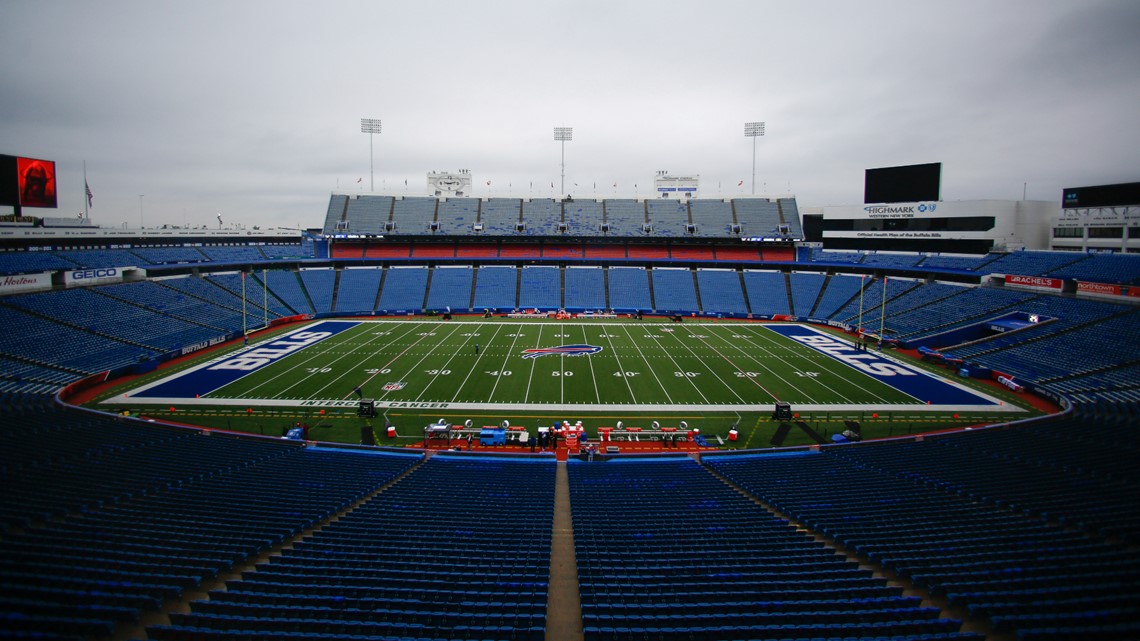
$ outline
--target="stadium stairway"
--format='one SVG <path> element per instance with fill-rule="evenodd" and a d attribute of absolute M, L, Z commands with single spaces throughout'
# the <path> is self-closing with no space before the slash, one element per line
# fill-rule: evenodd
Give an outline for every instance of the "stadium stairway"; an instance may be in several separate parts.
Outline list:
<path fill-rule="evenodd" d="M 337 309 L 337 303 L 341 278 L 343 271 L 339 269 L 333 271 L 335 274 L 332 286 L 332 296 L 330 309 L 335 310 Z"/>

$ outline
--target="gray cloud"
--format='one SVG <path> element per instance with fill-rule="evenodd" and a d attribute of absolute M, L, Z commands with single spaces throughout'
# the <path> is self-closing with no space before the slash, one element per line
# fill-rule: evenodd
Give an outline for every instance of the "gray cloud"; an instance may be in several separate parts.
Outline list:
<path fill-rule="evenodd" d="M 1058 199 L 1063 186 L 1138 180 L 1140 129 L 1136 127 L 1139 3 L 1127 1 L 754 2 L 730 0 L 707 2 L 398 2 L 89 3 L 76 1 L 0 5 L 0 152 L 55 159 L 60 172 L 60 216 L 82 209 L 82 162 L 96 197 L 93 219 L 103 225 L 136 224 L 141 193 L 146 223 L 212 224 L 216 212 L 248 225 L 319 225 L 331 190 L 369 189 L 369 137 L 359 132 L 360 117 L 382 118 L 384 132 L 373 138 L 376 190 L 419 193 L 427 170 L 471 169 L 483 194 L 549 195 L 559 180 L 560 147 L 552 138 L 552 126 L 574 126 L 574 140 L 566 144 L 567 184 L 581 195 L 633 194 L 646 195 L 656 169 L 701 174 L 706 196 L 743 194 L 751 183 L 752 143 L 742 135 L 744 121 L 766 120 L 768 135 L 757 142 L 757 184 L 772 193 L 794 192 L 805 206 L 860 201 L 863 168 L 917 162 L 944 161 L 944 198 L 1018 198 L 1026 181 L 1032 198 Z"/>

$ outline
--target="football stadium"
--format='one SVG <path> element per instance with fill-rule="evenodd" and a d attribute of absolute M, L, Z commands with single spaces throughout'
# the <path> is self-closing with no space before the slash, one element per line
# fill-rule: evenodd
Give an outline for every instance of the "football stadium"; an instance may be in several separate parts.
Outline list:
<path fill-rule="evenodd" d="M 400 161 L 414 184 L 364 178 L 324 192 L 299 228 L 228 225 L 144 224 L 144 194 L 137 194 L 138 224 L 94 224 L 92 185 L 62 170 L 78 161 L 8 146 L 0 150 L 0 276 L 0 415 L 5 438 L 0 456 L 0 638 L 55 641 L 342 640 L 417 641 L 1068 641 L 1140 639 L 1140 446 L 1132 439 L 1140 425 L 1140 182 L 1086 182 L 1083 172 L 1045 199 L 977 199 L 945 199 L 967 172 L 950 162 L 861 166 L 863 203 L 826 205 L 810 190 L 770 189 L 752 194 L 661 170 L 632 189 L 565 186 L 567 127 L 557 126 L 563 184 L 500 187 L 467 169 L 426 172 L 416 160 Z M 79 217 L 55 216 L 66 191 L 84 193 Z M 362 118 L 370 149 L 381 121 Z M 754 146 L 765 123 L 748 122 L 744 132 Z"/>

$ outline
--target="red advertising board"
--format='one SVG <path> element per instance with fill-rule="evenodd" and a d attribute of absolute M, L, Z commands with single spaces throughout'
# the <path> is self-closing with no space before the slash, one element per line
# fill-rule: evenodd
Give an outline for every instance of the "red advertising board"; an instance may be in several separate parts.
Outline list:
<path fill-rule="evenodd" d="M 1005 284 L 1027 287 L 1045 288 L 1052 289 L 1062 289 L 1063 280 L 1059 279 L 1045 277 L 1035 276 L 1005 275 Z"/>
<path fill-rule="evenodd" d="M 1077 291 L 1081 293 L 1102 294 L 1119 296 L 1123 295 L 1123 289 L 1121 285 L 1078 281 L 1077 286 Z"/>

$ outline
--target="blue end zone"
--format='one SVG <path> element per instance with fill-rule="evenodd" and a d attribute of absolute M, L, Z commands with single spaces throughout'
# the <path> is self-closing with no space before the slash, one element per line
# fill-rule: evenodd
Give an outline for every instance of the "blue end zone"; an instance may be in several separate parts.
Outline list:
<path fill-rule="evenodd" d="M 134 392 L 132 397 L 177 398 L 192 398 L 209 394 L 249 374 L 299 351 L 304 348 L 356 326 L 360 322 L 352 321 L 321 321 L 260 344 L 252 348 L 244 349 L 221 358 L 213 360 Z"/>
<path fill-rule="evenodd" d="M 909 366 L 883 357 L 871 351 L 858 351 L 852 344 L 810 327 L 799 325 L 764 325 L 765 328 L 823 353 L 869 377 L 876 379 L 923 402 L 929 402 L 934 405 L 997 405 L 995 401 L 979 396 L 966 389 L 952 385 L 943 380 Z"/>

